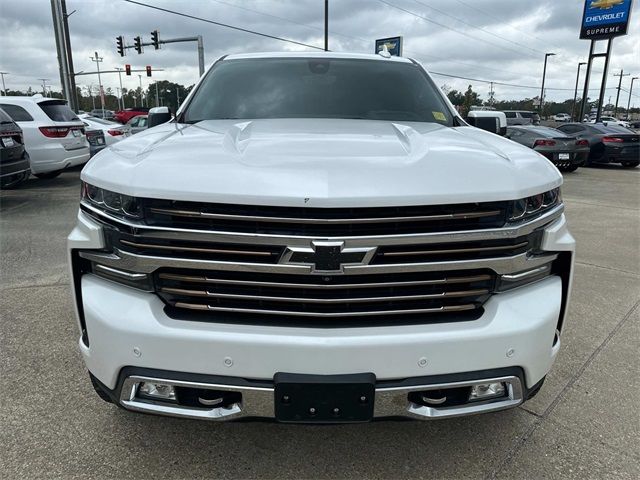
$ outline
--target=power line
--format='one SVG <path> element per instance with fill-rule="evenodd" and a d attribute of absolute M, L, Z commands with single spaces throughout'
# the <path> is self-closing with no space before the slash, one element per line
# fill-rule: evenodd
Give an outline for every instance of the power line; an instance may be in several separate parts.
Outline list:
<path fill-rule="evenodd" d="M 435 11 L 447 17 L 457 21 L 472 28 L 479 30 L 487 34 L 495 37 L 499 39 L 515 45 L 532 51 L 541 54 L 546 53 L 536 49 L 535 49 L 521 43 L 511 40 L 507 38 L 494 33 L 482 27 L 475 25 L 464 20 L 449 14 L 441 10 L 426 4 L 419 0 L 413 0 L 414 2 L 419 4 L 425 7 Z"/>
<path fill-rule="evenodd" d="M 440 72 L 430 71 L 429 73 L 433 75 L 466 80 L 483 83 L 490 84 L 513 87 L 519 88 L 534 89 L 538 89 L 541 87 L 539 86 L 524 85 L 481 79 L 456 75 Z M 545 90 L 562 91 L 574 91 L 574 88 L 545 88 Z M 607 90 L 615 89 L 618 87 L 607 87 Z M 588 90 L 599 90 L 599 88 L 592 88 Z"/>
<path fill-rule="evenodd" d="M 201 21 L 223 27 L 263 37 L 290 43 L 318 50 L 324 50 L 324 48 L 289 39 L 247 29 L 215 21 L 192 15 L 148 4 L 133 0 L 124 0 L 125 2 L 145 7 L 191 19 Z"/>
<path fill-rule="evenodd" d="M 523 52 L 517 51 L 503 45 L 492 42 L 488 40 L 473 36 L 464 32 L 460 31 L 441 23 L 424 16 L 411 11 L 399 6 L 393 4 L 385 0 L 378 0 L 379 2 L 384 4 L 392 8 L 399 10 L 430 23 L 432 23 L 441 27 L 477 41 L 481 41 L 499 48 L 510 51 L 514 52 L 520 55 L 523 55 Z M 528 54 L 528 53 L 524 55 L 536 58 L 533 54 Z"/>

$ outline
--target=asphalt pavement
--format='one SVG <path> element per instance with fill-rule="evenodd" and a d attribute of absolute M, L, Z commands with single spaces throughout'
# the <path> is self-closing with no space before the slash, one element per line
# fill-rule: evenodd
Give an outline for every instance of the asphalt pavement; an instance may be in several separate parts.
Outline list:
<path fill-rule="evenodd" d="M 565 176 L 564 196 L 570 227 L 578 243 L 574 290 L 559 357 L 539 395 L 518 409 L 472 417 L 435 421 L 381 421 L 368 424 L 328 426 L 295 426 L 263 422 L 212 423 L 135 414 L 101 401 L 93 391 L 77 349 L 77 334 L 68 285 L 65 239 L 75 221 L 79 191 L 79 171 L 70 171 L 51 181 L 33 179 L 17 189 L 0 192 L 0 478 L 508 478 L 640 478 L 640 234 L 640 167 L 632 170 L 614 167 L 582 168 Z"/>

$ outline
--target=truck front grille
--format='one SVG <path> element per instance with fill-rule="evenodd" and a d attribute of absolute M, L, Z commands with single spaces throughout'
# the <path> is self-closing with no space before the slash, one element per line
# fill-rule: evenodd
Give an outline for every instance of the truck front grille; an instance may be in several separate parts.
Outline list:
<path fill-rule="evenodd" d="M 516 225 L 507 225 L 508 202 L 418 207 L 392 207 L 353 209 L 295 208 L 236 206 L 143 199 L 145 216 L 139 221 L 117 218 L 83 204 L 82 209 L 103 224 L 106 247 L 103 251 L 81 252 L 81 256 L 93 262 L 124 272 L 149 274 L 148 290 L 153 290 L 166 305 L 166 311 L 175 318 L 215 322 L 258 323 L 270 324 L 335 326 L 427 323 L 475 319 L 482 314 L 483 306 L 496 290 L 497 277 L 526 271 L 551 262 L 558 255 L 541 251 L 543 228 L 560 215 L 562 206 L 532 221 Z M 342 260 L 359 251 L 371 252 L 357 260 Z"/>
<path fill-rule="evenodd" d="M 341 236 L 386 235 L 499 228 L 505 224 L 509 202 L 495 202 L 433 206 L 384 207 L 372 208 L 319 208 L 234 205 L 168 201 L 146 199 L 145 204 L 145 218 L 148 225 L 203 229 L 216 231 L 305 236 Z"/>
<path fill-rule="evenodd" d="M 206 313 L 204 318 L 210 318 L 212 313 L 219 312 L 287 317 L 309 317 L 325 320 L 352 317 L 392 317 L 422 314 L 442 314 L 442 318 L 449 318 L 450 314 L 470 313 L 480 308 L 494 289 L 495 275 L 490 271 L 411 273 L 396 275 L 317 275 L 311 276 L 210 271 L 190 271 L 163 269 L 155 275 L 156 291 L 169 307 Z"/>

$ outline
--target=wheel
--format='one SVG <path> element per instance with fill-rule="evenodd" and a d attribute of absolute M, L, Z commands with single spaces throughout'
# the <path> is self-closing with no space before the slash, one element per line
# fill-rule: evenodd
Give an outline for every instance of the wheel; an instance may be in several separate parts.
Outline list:
<path fill-rule="evenodd" d="M 52 179 L 58 177 L 62 172 L 62 170 L 59 170 L 55 171 L 45 173 L 35 174 L 33 175 L 37 177 L 37 178 L 42 179 Z"/>
<path fill-rule="evenodd" d="M 572 164 L 574 165 L 570 165 L 559 167 L 560 171 L 569 173 L 572 172 L 576 171 L 579 167 L 581 165 L 577 164 Z"/>
<path fill-rule="evenodd" d="M 629 162 L 622 162 L 622 166 L 625 168 L 634 168 L 640 165 L 640 161 L 631 161 Z"/>

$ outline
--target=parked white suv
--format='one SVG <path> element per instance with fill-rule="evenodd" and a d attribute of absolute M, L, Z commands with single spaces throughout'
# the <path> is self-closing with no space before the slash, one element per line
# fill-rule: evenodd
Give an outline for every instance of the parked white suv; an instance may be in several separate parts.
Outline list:
<path fill-rule="evenodd" d="M 22 128 L 26 149 L 30 157 L 31 172 L 38 178 L 52 178 L 60 174 L 64 169 L 84 163 L 89 159 L 89 147 L 84 131 L 84 125 L 76 115 L 68 106 L 65 100 L 44 97 L 38 94 L 31 97 L 5 96 L 0 98 L 0 107 Z"/>
<path fill-rule="evenodd" d="M 444 418 L 518 406 L 537 392 L 557 355 L 571 287 L 574 241 L 567 229 L 560 189 L 563 178 L 552 164 L 531 149 L 466 124 L 419 63 L 405 58 L 327 52 L 233 55 L 218 60 L 190 93 L 175 119 L 124 140 L 94 158 L 82 172 L 82 193 L 77 224 L 67 240 L 80 335 L 79 347 L 99 396 L 132 411 L 214 420 L 273 416 L 279 421 L 321 423 L 369 421 L 374 417 L 403 415 L 419 419 Z M 151 126 L 170 118 L 170 113 L 150 113 Z"/>
<path fill-rule="evenodd" d="M 608 124 L 611 124 L 618 125 L 625 128 L 630 128 L 630 123 L 622 120 L 617 119 L 613 117 L 605 116 L 601 116 L 600 118 L 600 122 Z M 589 121 L 589 123 L 596 123 L 596 119 L 594 118 Z"/>

